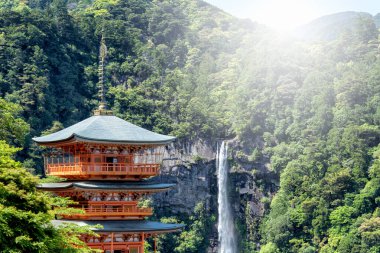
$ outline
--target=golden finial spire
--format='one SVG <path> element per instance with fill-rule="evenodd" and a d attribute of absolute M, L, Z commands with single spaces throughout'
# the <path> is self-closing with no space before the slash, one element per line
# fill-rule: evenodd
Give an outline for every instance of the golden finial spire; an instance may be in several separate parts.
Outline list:
<path fill-rule="evenodd" d="M 102 31 L 102 36 L 100 44 L 99 55 L 99 66 L 98 73 L 99 81 L 98 83 L 99 87 L 99 91 L 100 103 L 98 108 L 99 109 L 94 111 L 94 115 L 113 115 L 112 111 L 108 110 L 106 101 L 105 97 L 106 95 L 104 81 L 105 76 L 104 71 L 105 63 L 107 55 L 107 47 L 105 41 L 104 35 L 104 31 Z"/>

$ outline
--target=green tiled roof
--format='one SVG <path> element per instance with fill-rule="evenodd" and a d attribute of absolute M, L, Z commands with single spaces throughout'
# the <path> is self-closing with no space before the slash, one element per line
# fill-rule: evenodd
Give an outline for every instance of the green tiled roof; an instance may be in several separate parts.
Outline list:
<path fill-rule="evenodd" d="M 137 126 L 115 116 L 103 115 L 90 117 L 76 124 L 52 134 L 33 138 L 34 141 L 40 144 L 54 143 L 74 139 L 81 141 L 98 142 L 103 143 L 130 144 L 166 144 L 175 140 L 176 137 L 159 134 Z"/>
<path fill-rule="evenodd" d="M 144 183 L 140 182 L 106 181 L 82 181 L 80 182 L 71 182 L 49 183 L 42 183 L 36 187 L 42 190 L 56 190 L 73 188 L 88 189 L 95 189 L 118 190 L 131 190 L 135 191 L 144 190 L 153 190 L 162 191 L 167 190 L 175 186 L 175 184 L 159 183 L 150 183 L 148 182 Z"/>
<path fill-rule="evenodd" d="M 53 220 L 52 222 L 54 226 L 59 226 L 65 223 L 69 223 L 74 224 L 81 226 L 85 226 L 87 225 L 94 226 L 98 224 L 104 228 L 95 228 L 94 231 L 99 232 L 154 232 L 161 233 L 177 231 L 185 226 L 182 224 L 168 224 L 159 222 L 145 221 L 123 220 L 111 220 L 87 221 L 65 220 Z"/>

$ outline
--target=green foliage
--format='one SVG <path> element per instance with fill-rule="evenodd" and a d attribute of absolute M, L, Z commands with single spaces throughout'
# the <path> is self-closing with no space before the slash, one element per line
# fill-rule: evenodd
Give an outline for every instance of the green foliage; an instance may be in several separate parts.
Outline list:
<path fill-rule="evenodd" d="M 0 98 L 0 140 L 6 140 L 8 144 L 21 145 L 25 144 L 26 135 L 29 131 L 29 127 L 27 123 L 19 117 L 21 111 L 21 107 L 16 104 L 10 103 L 5 101 L 4 99 Z"/>
<path fill-rule="evenodd" d="M 341 206 L 332 211 L 330 215 L 330 219 L 333 231 L 331 231 L 331 233 L 342 234 L 348 233 L 349 227 L 346 227 L 350 225 L 352 221 L 355 216 L 356 209 L 352 207 L 348 206 Z"/>
<path fill-rule="evenodd" d="M 208 232 L 210 229 L 212 224 L 210 218 L 206 216 L 206 212 L 204 203 L 200 201 L 196 206 L 194 210 L 194 216 L 190 217 L 190 221 L 189 230 L 183 231 L 179 237 L 179 245 L 175 248 L 174 252 L 183 253 L 202 252 L 206 250 L 207 245 L 205 242 L 208 237 Z"/>
<path fill-rule="evenodd" d="M 194 214 L 190 216 L 185 229 L 180 234 L 176 233 L 165 234 L 161 235 L 157 238 L 157 250 L 162 253 L 167 252 L 189 253 L 202 252 L 206 251 L 208 244 L 207 242 L 209 238 L 212 224 L 215 223 L 215 216 L 208 217 L 207 214 L 204 203 L 200 201 L 194 209 Z M 173 217 L 163 218 L 162 217 L 161 222 L 166 223 L 181 223 L 180 219 Z"/>
<path fill-rule="evenodd" d="M 260 249 L 260 253 L 278 253 L 280 252 L 278 248 L 274 243 L 271 242 L 267 244 L 262 246 L 261 251 Z"/>
<path fill-rule="evenodd" d="M 57 121 L 53 121 L 53 124 L 51 128 L 41 132 L 41 135 L 47 135 L 55 132 L 59 132 L 58 131 L 63 129 L 64 128 L 62 124 L 63 123 L 61 123 Z"/>
<path fill-rule="evenodd" d="M 380 246 L 378 242 L 380 241 L 380 217 L 372 217 L 374 218 L 367 219 L 360 225 L 359 230 L 360 233 L 362 238 L 362 244 L 364 249 L 368 249 L 368 252 L 379 252 L 380 250 Z"/>
<path fill-rule="evenodd" d="M 267 110 L 266 124 L 260 124 L 270 128 L 264 130 L 262 137 L 265 144 L 264 154 L 269 155 L 272 169 L 280 175 L 280 189 L 272 201 L 270 212 L 264 220 L 262 227 L 263 242 L 267 245 L 274 244 L 280 252 L 368 252 L 377 250 L 365 242 L 359 228 L 363 222 L 371 216 L 378 206 L 379 193 L 377 174 L 379 132 L 375 110 L 379 105 L 377 98 L 379 81 L 376 77 L 378 60 L 373 58 L 375 51 L 371 49 L 368 38 L 373 38 L 370 21 L 365 20 L 365 29 L 360 28 L 354 36 L 356 41 L 343 45 L 348 40 L 344 37 L 327 43 L 321 42 L 305 46 L 314 52 L 308 54 L 318 63 L 309 74 L 299 69 L 298 76 L 293 86 L 300 86 L 284 94 L 283 90 L 278 90 L 283 85 L 289 85 L 290 73 L 285 77 L 278 73 L 276 79 L 278 83 L 274 84 L 272 108 Z M 320 50 L 331 47 L 335 49 L 329 52 L 328 57 L 320 55 Z M 308 68 L 300 57 L 296 63 Z M 262 92 L 271 88 L 267 86 L 262 88 Z"/>
<path fill-rule="evenodd" d="M 79 104 L 83 108 L 88 108 L 87 101 L 84 97 L 90 94 L 85 88 L 86 84 L 80 71 L 83 67 L 83 62 L 88 62 L 88 58 L 83 52 L 87 47 L 80 43 L 78 36 L 82 31 L 74 31 L 72 17 L 68 15 L 66 5 L 61 1 L 54 1 L 48 10 L 31 9 L 19 11 L 14 11 L 7 9 L 0 9 L 0 16 L 2 48 L 0 70 L 1 94 L 9 100 L 20 105 L 22 115 L 31 126 L 32 134 L 37 134 L 51 124 L 53 119 L 66 122 L 70 116 L 80 118 L 88 113 L 89 109 L 78 111 Z"/>
<path fill-rule="evenodd" d="M 65 211 L 67 206 L 70 202 L 64 199 L 57 198 L 53 198 L 42 192 L 37 190 L 36 186 L 39 180 L 21 167 L 21 163 L 14 161 L 12 157 L 18 149 L 10 147 L 4 141 L 0 141 L 0 248 L 1 252 L 90 252 L 86 245 L 79 240 L 79 234 L 94 234 L 89 227 L 81 227 L 70 225 L 66 225 L 56 228 L 50 223 L 55 214 Z M 52 206 L 60 207 L 60 209 L 53 211 Z"/>
<path fill-rule="evenodd" d="M 152 199 L 150 198 L 144 198 L 146 199 L 141 199 L 138 203 L 138 207 L 145 208 L 151 207 L 152 205 Z"/>
<path fill-rule="evenodd" d="M 179 233 L 172 233 L 168 234 L 163 234 L 159 236 L 156 240 L 158 253 L 170 252 L 174 252 L 176 247 L 179 242 Z M 172 217 L 164 217 L 159 220 L 163 223 L 172 223 L 177 224 L 182 223 L 178 218 Z"/>

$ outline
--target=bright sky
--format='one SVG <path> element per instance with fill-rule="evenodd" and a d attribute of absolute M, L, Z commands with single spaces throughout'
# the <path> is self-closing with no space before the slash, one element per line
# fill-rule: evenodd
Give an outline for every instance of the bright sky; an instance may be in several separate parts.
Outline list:
<path fill-rule="evenodd" d="M 318 17 L 338 12 L 349 11 L 358 11 L 370 13 L 374 15 L 380 12 L 380 0 L 204 0 L 216 6 L 233 15 L 240 18 L 249 18 L 254 21 L 264 24 L 281 31 L 291 30 L 300 25 L 305 24 Z"/>

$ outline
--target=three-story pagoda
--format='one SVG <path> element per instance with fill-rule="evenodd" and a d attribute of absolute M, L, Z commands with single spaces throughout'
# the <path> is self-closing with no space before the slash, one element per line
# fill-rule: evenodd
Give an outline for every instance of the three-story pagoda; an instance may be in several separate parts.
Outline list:
<path fill-rule="evenodd" d="M 100 224 L 103 228 L 96 230 L 100 237 L 90 237 L 83 235 L 81 239 L 93 248 L 101 249 L 105 252 L 132 253 L 144 253 L 144 239 L 162 233 L 180 230 L 181 225 L 175 224 L 165 224 L 157 222 L 147 221 L 143 219 L 153 214 L 151 208 L 138 207 L 138 201 L 149 194 L 169 190 L 174 184 L 165 184 L 151 183 L 145 179 L 158 175 L 165 145 L 173 141 L 175 137 L 158 134 L 139 127 L 112 115 L 108 111 L 100 109 L 96 111 L 95 115 L 67 128 L 52 134 L 32 139 L 39 144 L 48 147 L 49 152 L 44 153 L 45 174 L 68 179 L 64 182 L 40 184 L 39 188 L 63 197 L 69 197 L 78 203 L 73 207 L 82 209 L 84 214 L 62 216 L 63 219 L 53 221 L 57 225 L 66 222 L 82 225 L 93 225 Z"/>
<path fill-rule="evenodd" d="M 102 228 L 95 229 L 98 237 L 82 235 L 81 239 L 91 248 L 100 249 L 107 253 L 144 253 L 144 240 L 149 237 L 154 237 L 159 234 L 177 231 L 184 225 L 176 224 L 167 224 L 149 221 L 144 219 L 152 214 L 152 209 L 148 207 L 139 207 L 138 201 L 150 194 L 169 190 L 174 184 L 151 183 L 148 179 L 159 174 L 165 146 L 174 141 L 175 137 L 158 134 L 132 124 L 115 116 L 106 108 L 104 84 L 104 63 L 107 49 L 102 37 L 100 52 L 99 76 L 101 101 L 98 110 L 94 110 L 94 115 L 76 124 L 55 133 L 33 139 L 37 144 L 48 147 L 47 151 L 44 155 L 45 175 L 55 176 L 67 179 L 67 181 L 56 183 L 45 183 L 38 186 L 42 190 L 49 191 L 59 196 L 72 198 L 77 204 L 72 207 L 84 210 L 83 214 L 66 215 L 52 222 L 58 226 L 63 223 L 73 223 L 79 225 L 95 225 L 100 224 Z"/>

